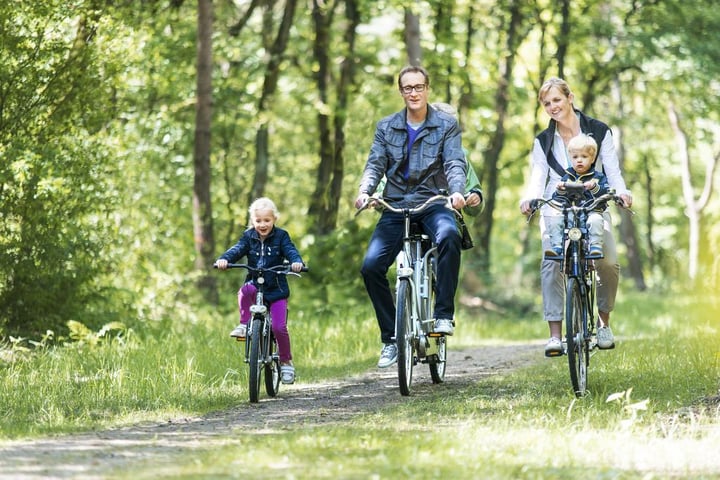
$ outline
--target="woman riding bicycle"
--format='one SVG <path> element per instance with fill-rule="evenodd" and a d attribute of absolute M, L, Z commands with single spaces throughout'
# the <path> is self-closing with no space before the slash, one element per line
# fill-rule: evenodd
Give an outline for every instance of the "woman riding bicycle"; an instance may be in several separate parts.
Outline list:
<path fill-rule="evenodd" d="M 530 199 L 551 197 L 567 168 L 571 166 L 566 147 L 570 140 L 581 133 L 592 135 L 598 144 L 598 152 L 594 162 L 595 169 L 604 173 L 610 186 L 621 197 L 628 208 L 632 206 L 632 197 L 622 176 L 610 129 L 606 124 L 584 114 L 573 106 L 574 96 L 565 80 L 554 77 L 547 80 L 539 89 L 538 100 L 550 118 L 549 126 L 535 138 L 532 154 L 532 170 L 528 187 L 520 206 L 521 213 L 528 215 L 531 211 Z M 598 344 L 600 348 L 614 348 L 614 339 L 610 326 L 610 313 L 614 308 L 619 278 L 619 267 L 613 234 L 610 210 L 603 211 L 604 257 L 594 262 L 597 273 L 597 301 L 599 313 Z M 550 338 L 545 347 L 546 355 L 562 352 L 562 322 L 564 310 L 564 294 L 563 279 L 560 263 L 546 258 L 541 264 L 541 281 L 543 297 L 544 317 L 549 326 Z M 544 250 L 552 249 L 544 217 L 558 214 L 546 206 L 541 210 L 540 227 Z"/>
<path fill-rule="evenodd" d="M 238 242 L 224 253 L 216 262 L 217 269 L 226 270 L 228 263 L 232 263 L 246 256 L 248 265 L 256 268 L 260 267 L 267 268 L 281 265 L 287 260 L 291 262 L 292 272 L 300 272 L 304 265 L 303 261 L 288 232 L 274 225 L 280 216 L 277 208 L 271 200 L 263 197 L 254 201 L 249 208 L 252 227 L 246 230 Z M 277 342 L 282 381 L 285 385 L 294 383 L 295 371 L 292 359 L 290 338 L 287 326 L 287 307 L 290 291 L 285 275 L 277 275 L 270 272 L 265 272 L 265 299 L 268 304 L 272 321 L 272 330 Z M 239 340 L 245 340 L 246 336 L 247 324 L 251 316 L 250 307 L 254 302 L 257 288 L 249 274 L 244 285 L 238 290 L 238 301 L 240 316 L 240 323 L 229 335 Z"/>

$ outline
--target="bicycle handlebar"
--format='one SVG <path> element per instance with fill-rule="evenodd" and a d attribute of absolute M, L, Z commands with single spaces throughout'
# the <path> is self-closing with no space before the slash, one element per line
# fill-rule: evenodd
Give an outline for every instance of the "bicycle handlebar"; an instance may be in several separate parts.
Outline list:
<path fill-rule="evenodd" d="M 555 199 L 547 199 L 539 198 L 530 200 L 530 213 L 528 217 L 528 221 L 531 219 L 535 212 L 545 205 L 547 205 L 556 210 L 561 211 L 568 207 L 580 210 L 590 211 L 597 207 L 600 203 L 612 201 L 620 207 L 628 210 L 633 216 L 635 212 L 625 206 L 624 200 L 618 195 L 616 195 L 614 190 L 611 191 L 596 198 L 583 201 L 578 205 L 571 205 L 570 199 L 563 197 L 559 200 Z"/>
<path fill-rule="evenodd" d="M 398 208 L 392 206 L 381 197 L 376 197 L 374 196 L 368 197 L 367 201 L 360 207 L 356 211 L 355 216 L 359 215 L 359 213 L 375 204 L 379 204 L 388 210 L 395 213 L 403 213 L 407 211 L 410 214 L 414 214 L 419 213 L 433 204 L 439 204 L 438 201 L 442 200 L 445 207 L 453 211 L 456 215 L 460 215 L 458 211 L 454 209 L 450 203 L 450 196 L 439 194 L 431 197 L 422 204 L 416 207 L 408 209 L 409 208 Z"/>
<path fill-rule="evenodd" d="M 248 264 L 227 263 L 227 269 L 238 268 L 246 269 L 250 272 L 257 272 L 261 273 L 268 272 L 272 272 L 278 274 L 291 275 L 300 276 L 300 274 L 291 270 L 291 265 L 278 265 L 271 267 L 253 267 Z M 308 266 L 303 266 L 300 272 L 308 272 L 309 270 Z M 213 268 L 218 268 L 217 263 L 213 263 Z"/>

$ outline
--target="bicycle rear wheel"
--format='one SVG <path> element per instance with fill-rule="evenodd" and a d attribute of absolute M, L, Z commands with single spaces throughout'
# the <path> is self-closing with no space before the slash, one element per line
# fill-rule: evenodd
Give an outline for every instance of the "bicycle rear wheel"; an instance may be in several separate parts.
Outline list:
<path fill-rule="evenodd" d="M 279 357 L 277 354 L 277 343 L 271 330 L 269 336 L 265 339 L 270 343 L 267 347 L 268 361 L 264 366 L 264 375 L 266 391 L 270 397 L 274 397 L 278 394 L 280 383 L 280 366 Z"/>
<path fill-rule="evenodd" d="M 576 278 L 569 278 L 566 287 L 566 310 L 565 314 L 566 320 L 567 352 L 571 382 L 576 396 L 581 397 L 586 393 L 587 383 L 587 370 L 589 355 L 586 338 L 587 312 L 582 295 L 581 286 Z"/>
<path fill-rule="evenodd" d="M 249 399 L 251 403 L 258 403 L 259 397 L 261 378 L 262 363 L 260 358 L 261 354 L 261 337 L 262 333 L 261 329 L 263 321 L 260 319 L 252 319 L 249 338 L 246 340 L 250 342 L 249 369 Z"/>
<path fill-rule="evenodd" d="M 409 280 L 405 279 L 401 279 L 398 286 L 396 304 L 396 344 L 398 352 L 398 376 L 400 391 L 403 396 L 409 396 L 412 382 L 412 375 L 414 363 L 412 315 L 412 290 Z"/>

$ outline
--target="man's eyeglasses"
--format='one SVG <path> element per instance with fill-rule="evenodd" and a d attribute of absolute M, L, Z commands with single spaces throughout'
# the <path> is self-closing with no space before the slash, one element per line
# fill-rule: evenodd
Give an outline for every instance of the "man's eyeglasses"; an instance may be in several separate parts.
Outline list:
<path fill-rule="evenodd" d="M 423 84 L 418 84 L 416 85 L 408 85 L 401 87 L 401 91 L 405 94 L 409 94 L 413 92 L 414 91 L 419 93 L 424 91 L 427 85 Z"/>

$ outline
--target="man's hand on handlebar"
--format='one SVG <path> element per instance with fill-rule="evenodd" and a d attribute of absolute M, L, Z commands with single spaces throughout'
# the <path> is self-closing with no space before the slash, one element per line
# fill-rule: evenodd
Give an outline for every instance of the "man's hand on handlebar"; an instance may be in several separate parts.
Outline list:
<path fill-rule="evenodd" d="M 458 192 L 454 192 L 456 193 L 451 194 L 449 198 L 452 206 L 454 208 L 457 210 L 461 210 L 466 205 L 466 201 L 463 194 Z"/>
<path fill-rule="evenodd" d="M 356 209 L 360 209 L 364 207 L 370 197 L 367 193 L 360 193 L 356 199 L 355 201 L 355 205 Z"/>

